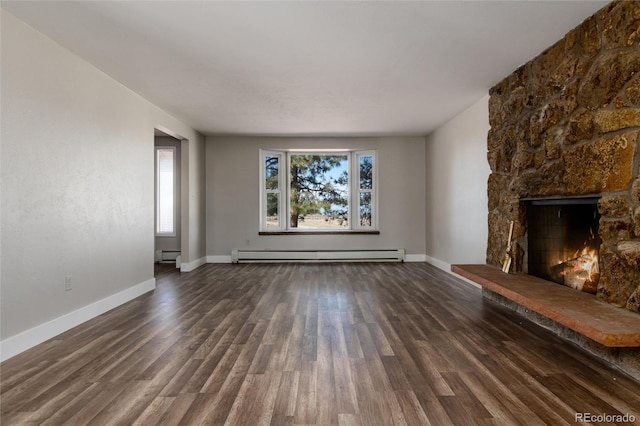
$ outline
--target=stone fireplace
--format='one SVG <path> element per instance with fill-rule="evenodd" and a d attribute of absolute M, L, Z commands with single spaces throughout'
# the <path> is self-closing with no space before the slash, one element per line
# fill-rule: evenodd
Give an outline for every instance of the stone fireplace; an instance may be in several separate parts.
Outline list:
<path fill-rule="evenodd" d="M 540 241 L 530 233 L 541 225 L 532 216 L 539 200 L 590 199 L 598 214 L 592 243 L 598 251 L 598 280 L 587 284 L 600 300 L 640 313 L 640 31 L 640 1 L 612 3 L 571 31 L 561 40 L 507 77 L 490 90 L 489 113 L 488 156 L 491 172 L 488 183 L 489 230 L 487 264 L 500 265 L 504 256 L 510 221 L 514 221 L 513 271 L 534 273 L 539 263 L 531 249 Z M 549 232 L 564 232 L 584 219 L 564 217 L 564 228 Z M 579 247 L 562 247 L 568 260 L 580 258 Z M 558 207 L 547 203 L 547 220 L 558 214 Z M 568 213 L 571 209 L 564 205 L 559 214 Z"/>

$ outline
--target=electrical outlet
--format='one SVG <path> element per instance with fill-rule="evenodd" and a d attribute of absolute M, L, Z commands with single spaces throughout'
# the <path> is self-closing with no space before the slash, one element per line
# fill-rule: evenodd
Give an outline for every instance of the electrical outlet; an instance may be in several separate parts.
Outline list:
<path fill-rule="evenodd" d="M 72 290 L 72 276 L 69 275 L 65 277 L 65 291 L 69 291 Z"/>

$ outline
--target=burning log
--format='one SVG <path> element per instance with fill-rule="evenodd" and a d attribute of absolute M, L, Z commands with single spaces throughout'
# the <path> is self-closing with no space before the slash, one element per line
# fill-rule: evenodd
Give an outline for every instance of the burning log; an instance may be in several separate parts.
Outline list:
<path fill-rule="evenodd" d="M 592 251 L 584 249 L 580 255 L 551 267 L 551 275 L 553 280 L 557 282 L 562 283 L 567 286 L 589 293 L 596 293 L 599 274 L 597 255 Z"/>

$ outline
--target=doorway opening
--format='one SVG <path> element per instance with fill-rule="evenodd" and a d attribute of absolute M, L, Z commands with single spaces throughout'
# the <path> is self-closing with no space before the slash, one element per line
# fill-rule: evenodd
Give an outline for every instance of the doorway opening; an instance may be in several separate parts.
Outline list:
<path fill-rule="evenodd" d="M 154 133 L 154 234 L 155 272 L 169 268 L 180 268 L 182 259 L 182 237 L 181 172 L 182 154 L 181 150 L 182 140 L 169 132 L 155 128 Z"/>

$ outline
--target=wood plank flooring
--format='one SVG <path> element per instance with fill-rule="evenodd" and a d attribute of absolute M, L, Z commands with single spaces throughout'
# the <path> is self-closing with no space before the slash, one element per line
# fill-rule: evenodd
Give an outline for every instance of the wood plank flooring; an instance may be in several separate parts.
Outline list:
<path fill-rule="evenodd" d="M 0 364 L 0 422 L 4 425 L 40 424 L 243 425 L 575 425 L 577 413 L 635 416 L 635 424 L 640 424 L 640 384 L 512 312 L 481 298 L 481 291 L 425 263 L 339 264 L 209 264 L 184 275 L 169 269 L 158 276 L 157 289 Z"/>

